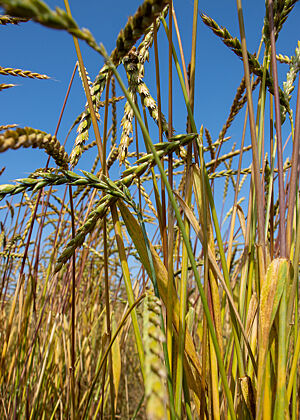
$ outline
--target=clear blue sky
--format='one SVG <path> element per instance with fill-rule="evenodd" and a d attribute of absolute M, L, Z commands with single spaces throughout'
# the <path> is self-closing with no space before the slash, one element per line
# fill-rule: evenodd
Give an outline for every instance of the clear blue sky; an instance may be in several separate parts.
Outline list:
<path fill-rule="evenodd" d="M 0 124 L 16 123 L 21 127 L 30 126 L 53 134 L 76 58 L 72 37 L 65 32 L 46 28 L 34 22 L 28 22 L 17 26 L 9 25 L 0 27 L 1 35 L 1 66 L 20 68 L 49 75 L 51 80 L 34 80 L 4 76 L 0 76 L 0 83 L 16 83 L 16 87 L 0 92 Z M 215 139 L 227 117 L 236 90 L 243 74 L 243 64 L 202 22 L 199 15 L 197 54 L 197 64 L 195 116 L 198 130 L 202 124 L 209 129 Z M 89 28 L 97 41 L 104 44 L 109 53 L 114 47 L 117 34 L 126 22 L 129 16 L 135 12 L 141 1 L 134 0 L 124 1 L 85 1 L 71 0 L 70 4 L 73 15 L 79 26 Z M 47 157 L 45 153 L 35 150 L 21 149 L 0 154 L 0 168 L 6 165 L 6 170 L 2 176 L 1 183 L 6 183 L 18 177 L 24 177 L 37 167 L 44 167 Z M 248 50 L 252 52 L 256 51 L 260 40 L 265 10 L 264 0 L 243 1 Z M 235 1 L 203 1 L 199 0 L 199 9 L 213 18 L 222 26 L 226 26 L 233 36 L 239 37 L 237 14 Z M 58 137 L 62 143 L 67 132 L 76 117 L 84 109 L 85 99 L 81 83 L 77 75 L 74 83 Z M 277 52 L 289 55 L 293 55 L 299 36 L 299 27 L 300 15 L 298 2 L 281 32 L 277 44 Z M 192 0 L 175 0 L 174 4 L 179 24 L 187 63 L 189 63 L 192 27 L 193 5 Z M 184 132 L 185 128 L 186 116 L 181 90 L 176 90 L 177 77 L 174 69 L 174 126 L 177 134 Z M 80 41 L 85 65 L 93 81 L 103 63 L 102 57 Z M 159 32 L 159 49 L 161 60 L 162 83 L 167 87 L 167 40 L 162 26 Z M 155 86 L 153 64 L 146 64 L 145 73 L 145 80 L 155 98 Z M 241 142 L 241 117 L 229 132 L 235 142 Z M 62 0 L 48 1 L 50 7 L 64 7 Z M 71 150 L 75 136 L 75 130 L 68 140 L 67 151 Z M 89 170 L 90 162 L 85 160 L 76 167 Z M 161 106 L 167 116 L 167 96 L 166 92 Z M 280 85 L 286 76 L 280 71 Z M 150 52 L 150 60 L 154 61 L 153 47 Z M 287 71 L 289 66 L 279 65 L 282 70 Z M 119 123 L 122 116 L 119 112 Z M 104 126 L 100 126 L 101 133 Z"/>

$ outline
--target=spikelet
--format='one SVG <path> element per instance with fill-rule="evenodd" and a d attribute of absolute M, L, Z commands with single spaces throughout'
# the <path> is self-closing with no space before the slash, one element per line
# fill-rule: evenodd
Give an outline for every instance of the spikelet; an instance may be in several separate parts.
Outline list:
<path fill-rule="evenodd" d="M 233 184 L 234 189 L 235 187 L 235 182 L 232 175 L 228 175 L 227 177 L 226 175 L 225 181 L 223 195 L 223 202 L 225 202 L 227 196 L 229 183 L 229 178 L 231 177 Z M 233 158 L 233 156 L 231 156 L 228 161 L 228 162 L 226 161 L 224 162 L 227 169 L 231 169 L 232 162 Z M 233 153 L 236 145 L 236 143 L 233 143 L 232 150 Z"/>
<path fill-rule="evenodd" d="M 127 155 L 129 145 L 133 140 L 132 136 L 133 132 L 133 127 L 132 123 L 134 115 L 133 110 L 127 100 L 124 109 L 124 115 L 121 122 L 122 132 L 120 141 L 118 158 L 121 165 L 124 161 Z M 135 47 L 128 54 L 123 61 L 127 76 L 128 80 L 128 91 L 132 101 L 136 103 L 136 96 L 138 73 L 138 58 Z"/>
<path fill-rule="evenodd" d="M 0 234 L 0 248 L 4 247 L 2 248 L 5 250 L 6 248 L 6 237 L 5 232 L 3 229 Z"/>
<path fill-rule="evenodd" d="M 111 57 L 112 62 L 116 65 L 118 65 L 122 59 L 126 56 L 131 49 L 139 38 L 144 34 L 151 25 L 156 17 L 162 12 L 164 8 L 167 4 L 167 0 L 145 0 L 143 4 L 139 7 L 135 15 L 129 18 L 125 27 L 123 30 L 121 30 L 117 38 L 116 45 L 116 49 L 112 52 Z"/>
<path fill-rule="evenodd" d="M 81 134 L 81 130 L 85 123 L 84 121 L 81 121 L 77 131 L 78 131 L 79 135 L 76 137 L 74 146 L 70 155 L 70 164 L 73 168 L 77 165 L 78 161 L 81 156 L 83 152 L 85 143 L 88 138 L 87 134 L 86 136 Z M 95 103 L 95 97 L 93 96 L 91 91 L 92 83 L 89 76 L 85 68 L 85 70 L 87 79 L 90 90 L 91 95 L 96 116 L 99 121 L 100 117 L 98 113 L 98 110 Z M 78 70 L 81 81 L 82 79 L 82 75 L 79 67 L 78 65 Z M 87 104 L 86 107 L 87 109 Z"/>
<path fill-rule="evenodd" d="M 4 25 L 9 24 L 17 25 L 22 22 L 26 22 L 30 19 L 22 18 L 18 18 L 6 15 L 0 15 L 0 25 Z"/>
<path fill-rule="evenodd" d="M 247 173 L 245 174 L 243 174 L 243 176 L 239 184 L 238 189 L 239 194 L 240 192 L 242 187 L 247 177 Z"/>
<path fill-rule="evenodd" d="M 99 105 L 98 107 L 97 104 L 95 96 L 92 92 L 92 88 L 93 84 L 85 67 L 84 66 L 85 73 L 90 91 L 91 96 L 94 107 L 95 112 L 97 120 L 100 120 L 100 116 L 98 112 Z M 77 66 L 79 76 L 82 82 L 83 90 L 84 88 L 83 77 L 80 68 L 78 64 L 78 68 Z"/>
<path fill-rule="evenodd" d="M 68 161 L 68 156 L 63 146 L 59 142 L 56 137 L 46 133 L 39 130 L 34 129 L 30 127 L 26 127 L 24 128 L 17 128 L 14 130 L 8 130 L 0 135 L 0 153 L 1 153 L 9 149 L 17 149 L 21 147 L 30 147 L 44 149 L 47 153 L 49 155 L 54 158 L 57 165 L 67 169 Z"/>
<path fill-rule="evenodd" d="M 3 131 L 17 127 L 17 124 L 9 124 L 5 125 L 0 125 L 0 131 Z"/>
<path fill-rule="evenodd" d="M 143 328 L 143 337 L 145 353 L 145 362 L 144 366 L 145 372 L 145 386 L 146 408 L 147 420 L 161 420 L 167 418 L 166 411 L 167 392 L 166 391 L 166 373 L 163 361 L 162 343 L 165 338 L 161 332 L 160 321 L 161 304 L 158 298 L 148 292 L 144 301 Z"/>
<path fill-rule="evenodd" d="M 46 167 L 48 168 L 43 167 L 45 168 L 37 168 L 29 175 L 27 176 L 30 178 L 35 178 L 39 177 L 41 173 L 53 173 L 57 171 L 57 169 L 55 168 Z"/>
<path fill-rule="evenodd" d="M 210 152 L 211 158 L 212 160 L 215 159 L 215 150 L 212 143 L 212 139 L 209 131 L 206 127 L 205 129 L 205 136 L 207 140 L 208 144 L 208 148 Z"/>
<path fill-rule="evenodd" d="M 273 11 L 274 27 L 275 41 L 277 38 L 279 33 L 289 14 L 292 10 L 297 0 L 275 0 L 273 3 Z M 266 1 L 266 12 L 264 20 L 264 26 L 262 31 L 265 43 L 268 44 L 270 39 L 269 16 L 268 8 L 268 4 Z"/>
<path fill-rule="evenodd" d="M 0 84 L 0 91 L 11 88 L 11 87 L 15 87 L 17 85 L 11 84 Z"/>
<path fill-rule="evenodd" d="M 201 16 L 202 20 L 217 36 L 221 38 L 222 42 L 233 51 L 240 57 L 242 57 L 242 50 L 240 42 L 236 37 L 234 38 L 225 27 L 220 27 L 213 19 L 206 15 L 202 13 Z M 248 53 L 249 65 L 251 65 L 251 70 L 254 66 L 254 68 L 260 68 L 260 65 L 257 59 L 252 54 Z"/>
<path fill-rule="evenodd" d="M 76 120 L 73 124 L 72 129 L 79 121 L 79 125 L 77 130 L 78 134 L 75 142 L 85 142 L 88 138 L 88 131 L 91 125 L 91 120 L 90 111 L 87 104 L 83 113 Z M 107 69 L 105 65 L 101 70 L 90 89 L 91 93 L 91 96 L 94 108 L 97 106 L 97 102 L 99 102 L 106 83 L 107 75 Z"/>
<path fill-rule="evenodd" d="M 281 63 L 290 64 L 291 60 L 288 56 L 285 55 L 285 56 L 281 54 L 277 54 L 279 55 L 276 55 L 276 59 Z"/>

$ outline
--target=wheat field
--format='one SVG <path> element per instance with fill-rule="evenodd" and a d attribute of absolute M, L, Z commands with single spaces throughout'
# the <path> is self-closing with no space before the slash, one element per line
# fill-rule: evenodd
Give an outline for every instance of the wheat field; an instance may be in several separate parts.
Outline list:
<path fill-rule="evenodd" d="M 188 49 L 182 39 L 183 23 L 176 11 L 179 3 L 171 0 L 144 0 L 117 35 L 114 48 L 109 55 L 98 34 L 79 26 L 73 17 L 68 0 L 64 0 L 64 8 L 52 8 L 40 0 L 0 0 L 0 30 L 28 25 L 31 21 L 48 28 L 48 35 L 68 33 L 76 54 L 73 73 L 65 88 L 65 98 L 57 106 L 61 111 L 53 132 L 46 132 L 43 127 L 19 126 L 17 112 L 14 121 L 0 121 L 1 182 L 0 189 L 0 419 L 7 419 L 284 419 L 299 420 L 300 378 L 299 361 L 300 343 L 299 314 L 300 196 L 299 192 L 300 90 L 299 84 L 300 44 L 299 39 L 289 39 L 294 55 L 278 48 L 282 28 L 289 25 L 289 18 L 299 11 L 296 0 L 267 0 L 256 52 L 250 50 L 247 41 L 247 17 L 240 0 L 229 4 L 238 23 L 238 32 L 232 35 L 224 24 L 202 12 L 197 0 L 193 2 Z M 242 77 L 234 80 L 230 106 L 224 108 L 225 121 L 217 116 L 213 127 L 204 125 L 198 108 L 199 98 L 209 106 L 211 99 L 198 90 L 200 44 L 197 35 L 199 28 L 206 31 L 218 47 L 228 51 L 242 71 Z M 23 69 L 21 57 L 17 68 L 0 66 L 0 99 L 19 87 L 10 80 L 33 79 L 35 84 L 50 83 L 51 75 Z M 39 148 L 44 159 L 29 173 L 11 181 L 5 177 L 6 153 L 23 153 L 25 147 L 33 157 Z M 74 81 L 80 80 L 80 95 L 85 94 L 80 113 L 74 116 L 64 138 L 59 130 L 69 106 L 69 94 Z M 97 55 L 101 64 L 93 81 L 83 57 L 82 49 Z M 231 72 L 221 66 L 220 72 Z"/>

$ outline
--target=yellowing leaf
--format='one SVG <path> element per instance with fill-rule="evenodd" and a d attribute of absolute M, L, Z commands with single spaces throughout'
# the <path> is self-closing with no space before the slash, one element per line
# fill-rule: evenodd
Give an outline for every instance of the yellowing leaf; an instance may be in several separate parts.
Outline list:
<path fill-rule="evenodd" d="M 266 358 L 269 346 L 269 339 L 271 331 L 284 289 L 288 286 L 290 273 L 290 263 L 287 259 L 281 258 L 275 259 L 269 264 L 264 281 L 262 285 L 260 296 L 259 321 L 258 346 L 259 350 L 258 361 L 257 402 L 257 416 L 260 418 L 262 407 Z"/>
<path fill-rule="evenodd" d="M 264 349 L 268 342 L 269 334 L 277 312 L 284 287 L 287 283 L 289 263 L 286 259 L 278 258 L 271 262 L 267 270 L 266 277 L 263 283 L 260 296 L 259 326 L 260 338 L 260 344 Z"/>
<path fill-rule="evenodd" d="M 125 204 L 120 199 L 118 202 L 118 206 L 121 212 L 125 225 L 138 253 L 142 263 L 148 274 L 151 278 L 151 270 L 143 235 L 139 225 Z M 189 387 L 197 394 L 198 398 L 200 398 L 201 368 L 199 359 L 194 346 L 193 339 L 187 330 L 185 340 L 185 357 L 188 356 L 195 370 L 187 372 L 187 379 Z M 166 307 L 168 298 L 167 291 L 168 274 L 165 266 L 152 245 L 150 243 L 150 248 L 157 279 L 157 282 L 160 296 Z M 179 304 L 176 292 L 173 286 L 172 291 L 174 308 L 173 317 L 173 324 L 177 333 L 179 329 Z M 197 377 L 190 377 L 194 373 Z"/>

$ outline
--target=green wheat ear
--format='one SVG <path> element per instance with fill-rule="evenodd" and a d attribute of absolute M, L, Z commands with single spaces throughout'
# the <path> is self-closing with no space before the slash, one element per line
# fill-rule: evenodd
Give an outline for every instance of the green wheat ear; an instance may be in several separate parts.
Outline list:
<path fill-rule="evenodd" d="M 162 343 L 165 339 L 165 338 L 161 331 L 160 315 L 161 311 L 161 304 L 159 299 L 150 292 L 148 292 L 144 301 L 144 314 L 143 318 L 144 322 L 143 337 L 145 353 L 145 387 L 146 407 L 147 419 L 152 420 L 161 420 L 167 418 L 166 411 L 167 392 L 166 389 L 166 373 L 162 348 Z"/>

